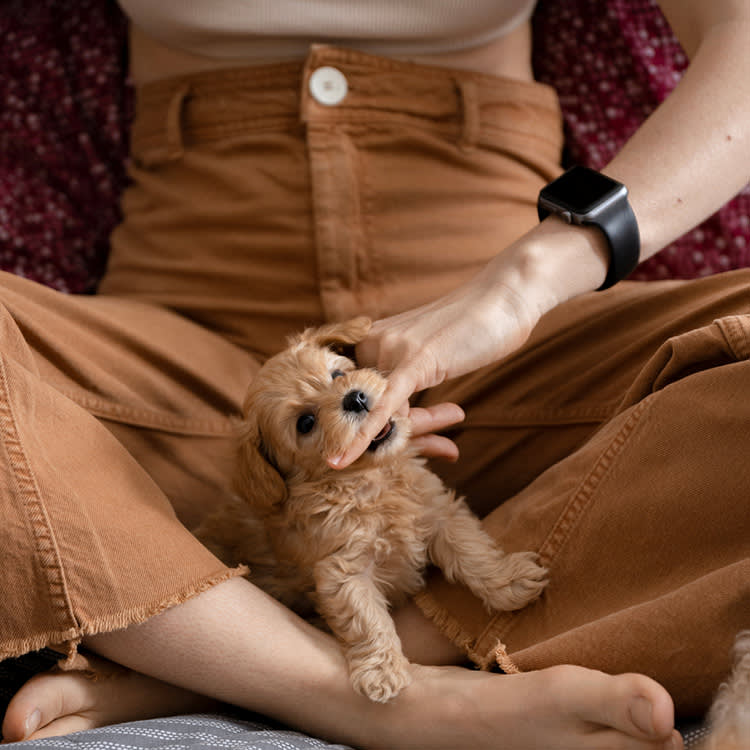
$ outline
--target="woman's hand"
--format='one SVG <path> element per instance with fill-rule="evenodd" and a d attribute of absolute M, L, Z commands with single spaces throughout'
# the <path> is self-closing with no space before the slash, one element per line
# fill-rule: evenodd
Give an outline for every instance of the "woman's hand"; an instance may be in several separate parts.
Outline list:
<path fill-rule="evenodd" d="M 367 338 L 356 347 L 359 364 L 375 367 L 388 375 L 388 386 L 384 394 L 363 422 L 357 437 L 342 457 L 329 457 L 330 466 L 343 468 L 358 458 L 394 412 L 408 412 L 408 399 L 413 394 L 493 362 L 510 353 L 525 341 L 539 317 L 508 284 L 495 284 L 482 274 L 447 296 L 425 306 L 376 322 Z M 449 449 L 445 439 L 431 433 L 457 421 L 456 405 L 444 405 L 432 412 L 422 413 L 415 409 L 409 412 L 415 423 L 415 434 L 430 454 L 456 459 L 458 449 Z"/>
<path fill-rule="evenodd" d="M 362 423 L 357 437 L 342 456 L 327 457 L 332 468 L 344 468 L 358 458 L 394 413 L 409 413 L 414 420 L 416 410 L 408 411 L 408 399 L 413 394 L 495 362 L 510 354 L 523 344 L 542 315 L 561 301 L 600 285 L 606 270 L 606 244 L 598 229 L 571 227 L 552 216 L 491 261 L 481 273 L 446 296 L 423 306 L 376 322 L 365 340 L 357 346 L 357 358 L 361 365 L 374 367 L 388 375 L 388 386 L 383 396 Z M 417 415 L 416 433 L 426 448 L 425 454 L 457 458 L 457 448 L 450 449 L 445 438 L 429 434 L 459 420 L 443 421 L 448 405 L 442 405 L 436 415 Z"/>
<path fill-rule="evenodd" d="M 431 458 L 438 458 L 454 462 L 458 459 L 459 451 L 455 443 L 450 439 L 437 433 L 441 430 L 461 422 L 465 416 L 464 411 L 456 404 L 447 402 L 424 408 L 418 407 L 408 409 L 408 413 L 411 423 L 411 441 L 421 455 Z"/>

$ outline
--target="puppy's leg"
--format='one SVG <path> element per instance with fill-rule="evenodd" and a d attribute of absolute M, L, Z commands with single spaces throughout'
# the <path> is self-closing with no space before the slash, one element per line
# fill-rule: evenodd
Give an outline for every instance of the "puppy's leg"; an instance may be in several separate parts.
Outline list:
<path fill-rule="evenodd" d="M 372 562 L 334 556 L 319 562 L 314 571 L 319 610 L 335 635 L 344 643 L 352 684 L 357 691 L 376 702 L 387 702 L 410 683 L 408 661 L 403 654 L 400 641 L 389 612 L 387 599 L 373 580 Z"/>
<path fill-rule="evenodd" d="M 721 686 L 709 714 L 710 735 L 702 750 L 747 750 L 750 746 L 750 631 L 744 631 L 738 636 L 735 646 L 735 665 L 728 681 Z"/>
<path fill-rule="evenodd" d="M 440 504 L 433 525 L 433 535 L 430 541 L 430 556 L 449 580 L 462 582 L 491 609 L 502 610 L 513 610 L 521 608 L 539 596 L 547 582 L 547 571 L 537 564 L 538 556 L 531 552 L 505 554 L 482 528 L 479 520 L 462 500 L 458 500 L 449 492 Z"/>

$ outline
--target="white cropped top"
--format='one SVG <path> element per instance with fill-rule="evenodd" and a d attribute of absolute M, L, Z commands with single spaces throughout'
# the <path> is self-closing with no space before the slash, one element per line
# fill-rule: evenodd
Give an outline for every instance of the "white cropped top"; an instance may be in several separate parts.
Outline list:
<path fill-rule="evenodd" d="M 273 58 L 304 56 L 311 42 L 331 43 L 385 55 L 436 54 L 479 46 L 510 32 L 531 16 L 536 0 L 120 0 L 120 4 L 134 23 L 155 39 L 173 48 L 208 57 L 229 59 L 258 57 Z"/>

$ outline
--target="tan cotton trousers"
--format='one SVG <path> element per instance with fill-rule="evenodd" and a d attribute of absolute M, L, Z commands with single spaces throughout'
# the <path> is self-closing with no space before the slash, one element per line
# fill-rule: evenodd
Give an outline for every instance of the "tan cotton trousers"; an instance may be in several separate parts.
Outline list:
<path fill-rule="evenodd" d="M 114 232 L 108 272 L 96 297 L 70 297 L 10 275 L 0 276 L 0 401 L 3 606 L 0 621 L 0 659 L 47 645 L 72 653 L 83 635 L 135 623 L 233 574 L 188 533 L 231 489 L 234 436 L 244 391 L 260 363 L 301 327 L 363 313 L 378 318 L 433 299 L 472 275 L 534 222 L 537 190 L 559 172 L 561 125 L 555 94 L 547 87 L 459 71 L 422 67 L 324 46 L 313 47 L 306 62 L 209 73 L 149 85 L 139 90 L 132 144 L 132 182 L 123 199 L 124 223 Z M 585 295 L 546 315 L 525 347 L 502 363 L 419 396 L 421 401 L 456 400 L 467 410 L 467 422 L 453 432 L 463 454 L 457 465 L 436 468 L 467 497 L 498 541 L 508 549 L 537 549 L 552 575 L 542 600 L 514 615 L 488 613 L 470 594 L 432 574 L 419 604 L 480 666 L 530 669 L 560 662 L 650 673 L 671 690 L 682 712 L 701 711 L 727 670 L 733 633 L 750 625 L 750 293 L 750 270 L 687 283 L 623 283 L 606 292 Z M 326 66 L 346 80 L 346 96 L 323 104 L 309 78 Z"/>

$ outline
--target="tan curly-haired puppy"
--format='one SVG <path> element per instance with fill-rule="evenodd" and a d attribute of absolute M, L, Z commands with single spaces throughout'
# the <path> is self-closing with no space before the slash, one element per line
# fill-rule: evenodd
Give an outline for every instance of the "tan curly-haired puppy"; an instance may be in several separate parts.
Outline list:
<path fill-rule="evenodd" d="M 540 595 L 546 581 L 546 571 L 538 566 L 533 552 L 504 554 L 484 531 L 463 500 L 456 497 L 410 448 L 408 419 L 395 414 L 362 456 L 345 470 L 332 470 L 324 457 L 341 453 L 350 443 L 364 417 L 385 390 L 386 380 L 373 369 L 360 369 L 342 352 L 367 336 L 370 320 L 362 318 L 307 331 L 291 340 L 289 348 L 267 361 L 253 381 L 244 404 L 247 423 L 240 450 L 240 499 L 208 520 L 197 534 L 221 557 L 231 563 L 248 562 L 252 581 L 306 617 L 314 607 L 344 646 L 354 688 L 374 701 L 386 702 L 409 683 L 408 665 L 388 609 L 423 587 L 423 573 L 428 563 L 438 565 L 449 580 L 462 582 L 492 610 L 518 610 Z"/>
<path fill-rule="evenodd" d="M 735 662 L 733 670 L 727 681 L 720 687 L 709 714 L 710 735 L 701 750 L 750 750 L 750 629 L 739 634 L 735 644 Z"/>

